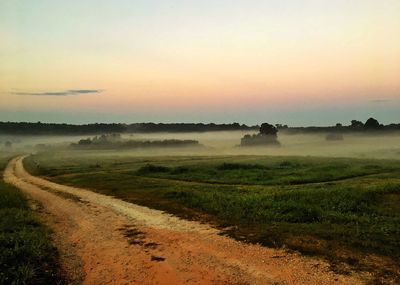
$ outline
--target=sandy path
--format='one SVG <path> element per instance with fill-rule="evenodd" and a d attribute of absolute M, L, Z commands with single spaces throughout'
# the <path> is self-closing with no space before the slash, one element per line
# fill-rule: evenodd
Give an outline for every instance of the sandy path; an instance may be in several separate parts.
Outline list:
<path fill-rule="evenodd" d="M 66 252 L 65 248 L 71 248 L 70 254 L 78 257 L 83 265 L 84 277 L 83 284 L 363 284 L 354 276 L 341 276 L 328 271 L 328 265 L 323 261 L 260 246 L 245 244 L 217 234 L 218 230 L 196 222 L 183 220 L 165 213 L 129 203 L 83 189 L 59 185 L 37 177 L 32 176 L 25 171 L 22 162 L 23 156 L 11 160 L 4 173 L 5 181 L 18 187 L 33 199 L 41 203 L 49 215 L 49 221 L 64 249 L 60 252 Z M 68 265 L 69 257 L 63 262 Z"/>

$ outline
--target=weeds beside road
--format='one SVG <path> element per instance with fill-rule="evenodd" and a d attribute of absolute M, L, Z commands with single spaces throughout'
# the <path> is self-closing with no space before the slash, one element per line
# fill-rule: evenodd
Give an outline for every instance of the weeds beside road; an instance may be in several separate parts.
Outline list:
<path fill-rule="evenodd" d="M 28 206 L 28 201 L 25 197 L 18 189 L 3 182 L 2 175 L 0 181 L 0 284 L 61 284 L 57 259 L 57 251 L 51 244 L 50 232 L 46 227 L 42 225 L 38 218 Z M 9 156 L 4 154 L 0 154 L 0 173 L 1 175 Z"/>

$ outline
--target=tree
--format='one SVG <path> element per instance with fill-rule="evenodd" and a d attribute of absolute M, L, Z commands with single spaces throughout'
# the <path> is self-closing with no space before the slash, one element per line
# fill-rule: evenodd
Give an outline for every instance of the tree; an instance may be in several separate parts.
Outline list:
<path fill-rule="evenodd" d="M 381 126 L 379 122 L 375 119 L 373 118 L 369 118 L 364 125 L 364 128 L 367 129 L 379 129 Z"/>
<path fill-rule="evenodd" d="M 267 123 L 263 123 L 261 126 L 259 131 L 261 135 L 271 135 L 276 137 L 278 131 L 276 127 L 272 125 Z"/>
<path fill-rule="evenodd" d="M 356 120 L 352 120 L 351 123 L 351 128 L 360 129 L 358 128 L 363 128 L 364 126 L 364 124 L 360 121 Z"/>
<path fill-rule="evenodd" d="M 267 123 L 263 123 L 260 128 L 258 134 L 255 134 L 251 135 L 247 134 L 241 139 L 241 146 L 261 146 L 265 145 L 280 146 L 280 144 L 278 140 L 277 139 L 277 133 L 278 131 L 276 127 L 272 125 Z"/>
<path fill-rule="evenodd" d="M 79 140 L 78 144 L 81 145 L 90 145 L 92 142 L 90 138 L 86 139 L 83 139 Z"/>

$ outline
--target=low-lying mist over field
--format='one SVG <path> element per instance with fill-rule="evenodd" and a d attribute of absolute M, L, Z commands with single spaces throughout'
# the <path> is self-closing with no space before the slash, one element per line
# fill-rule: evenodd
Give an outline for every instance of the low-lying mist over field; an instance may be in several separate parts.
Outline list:
<path fill-rule="evenodd" d="M 359 272 L 372 272 L 372 276 L 362 277 L 374 284 L 387 284 L 400 278 L 398 273 L 399 247 L 398 213 L 400 160 L 400 131 L 384 129 L 378 125 L 376 129 L 343 127 L 339 126 L 320 129 L 306 128 L 279 128 L 264 122 L 259 128 L 231 131 L 177 132 L 95 132 L 83 135 L 0 135 L 0 154 L 9 157 L 28 154 L 22 163 L 31 175 L 38 176 L 59 184 L 82 188 L 132 203 L 159 210 L 186 219 L 209 224 L 222 230 L 223 234 L 235 239 L 275 248 L 286 248 L 304 254 L 321 257 L 330 264 L 330 269 L 336 272 Z"/>
<path fill-rule="evenodd" d="M 139 134 L 135 136 L 140 139 L 164 139 L 168 138 L 185 139 L 194 139 L 209 147 L 207 150 L 199 150 L 203 153 L 218 154 L 234 154 L 275 155 L 316 156 L 358 157 L 366 157 L 387 158 L 400 157 L 400 134 L 387 135 L 347 134 L 342 141 L 327 141 L 325 133 L 317 134 L 291 134 L 279 133 L 278 137 L 281 147 L 268 146 L 258 147 L 238 147 L 241 137 L 250 132 L 208 132 L 206 133 L 169 133 Z"/>
<path fill-rule="evenodd" d="M 291 249 L 309 255 L 315 255 L 323 258 L 329 262 L 331 270 L 349 273 L 354 270 L 372 272 L 371 284 L 388 284 L 398 276 L 399 244 L 398 213 L 400 160 L 399 159 L 399 136 L 345 135 L 342 140 L 327 140 L 326 134 L 282 134 L 278 136 L 280 146 L 249 147 L 237 146 L 245 133 L 239 132 L 217 133 L 161 133 L 128 135 L 121 139 L 146 141 L 197 140 L 202 146 L 194 147 L 132 148 L 109 148 L 115 144 L 95 145 L 100 139 L 84 139 L 81 144 L 71 146 L 65 143 L 62 147 L 39 152 L 24 158 L 24 166 L 32 175 L 40 176 L 59 184 L 83 188 L 129 202 L 163 211 L 187 219 L 210 223 L 222 230 L 224 234 L 241 241 L 258 243 L 264 246 Z M 114 145 L 125 145 L 118 142 Z"/>
<path fill-rule="evenodd" d="M 246 134 L 252 133 L 247 131 L 234 131 L 230 132 L 179 133 L 149 133 L 125 134 L 120 137 L 125 140 L 146 141 L 173 140 L 196 140 L 204 147 L 180 147 L 158 148 L 145 149 L 145 148 L 124 149 L 124 152 L 129 152 L 129 155 L 137 156 L 146 155 L 191 155 L 279 155 L 302 156 L 347 157 L 370 158 L 400 158 L 400 134 L 396 133 L 390 134 L 366 134 L 352 133 L 344 134 L 343 140 L 335 140 L 331 141 L 326 139 L 327 133 L 305 134 L 288 134 L 284 132 L 278 133 L 278 140 L 282 146 L 240 147 L 240 139 Z M 83 135 L 85 136 L 0 136 L 0 141 L 1 149 L 9 151 L 14 150 L 19 150 L 31 152 L 46 149 L 46 147 L 52 147 L 70 149 L 69 145 L 83 139 L 91 138 L 95 136 Z M 11 146 L 5 146 L 6 142 L 11 142 Z"/>

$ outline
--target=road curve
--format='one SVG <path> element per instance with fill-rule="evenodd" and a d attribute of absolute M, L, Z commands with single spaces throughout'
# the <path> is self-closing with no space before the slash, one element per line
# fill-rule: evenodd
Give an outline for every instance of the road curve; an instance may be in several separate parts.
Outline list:
<path fill-rule="evenodd" d="M 75 283 L 92 284 L 228 284 L 363 284 L 356 276 L 342 276 L 328 270 L 328 265 L 323 261 L 257 245 L 250 245 L 219 235 L 219 231 L 207 225 L 196 222 L 184 220 L 162 212 L 133 204 L 87 190 L 58 184 L 33 176 L 26 172 L 23 166 L 23 157 L 17 157 L 10 161 L 4 173 L 4 181 L 18 187 L 32 199 L 40 203 L 43 207 L 49 224 L 55 232 L 56 244 L 61 248 L 62 262 L 68 274 L 72 276 L 76 267 L 70 265 L 71 260 L 76 260 L 83 273 L 80 278 L 71 278 Z"/>

